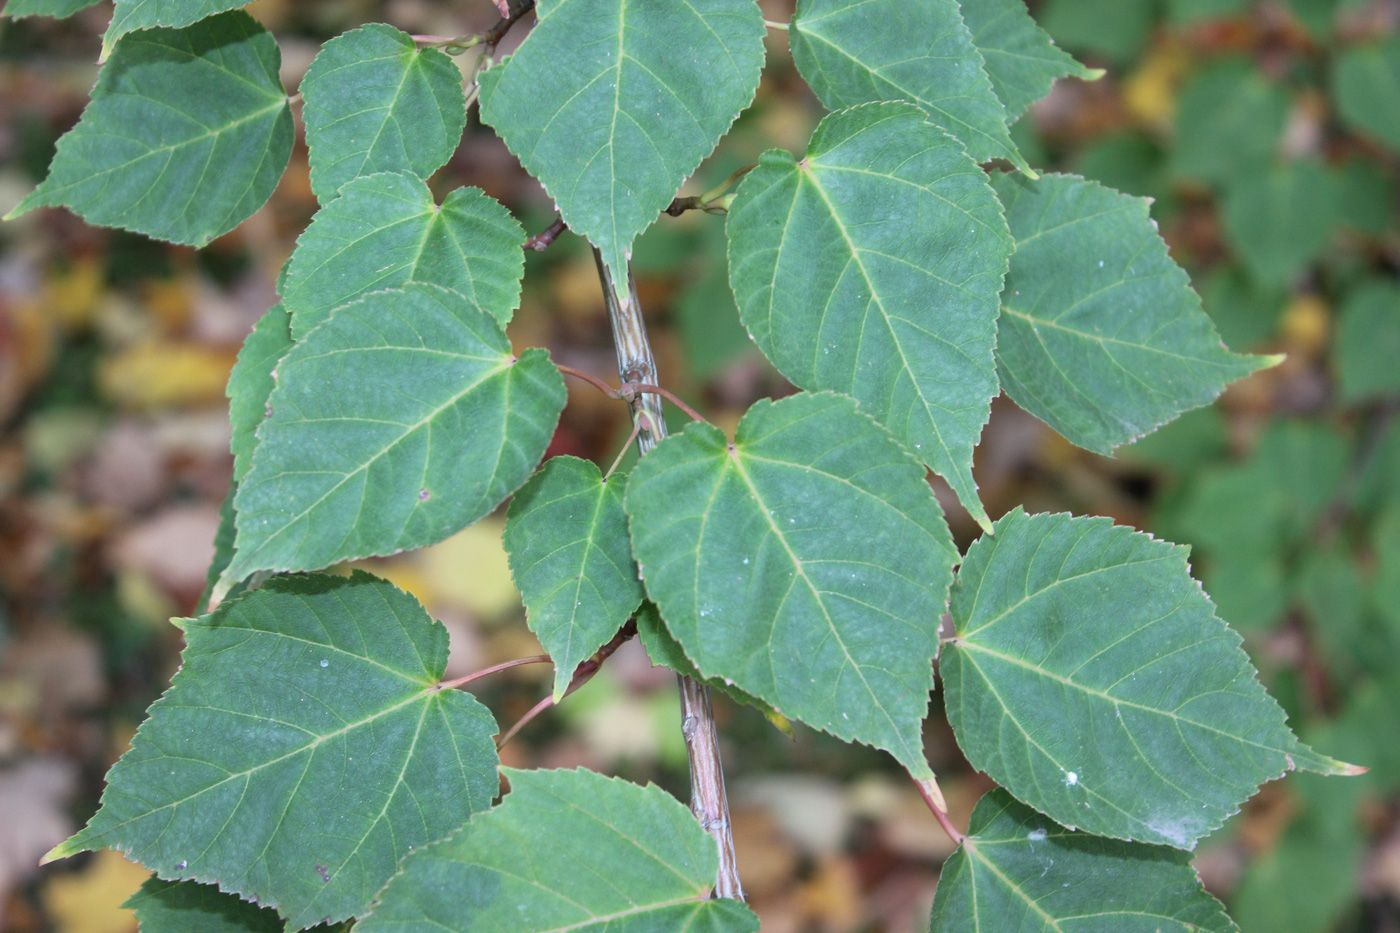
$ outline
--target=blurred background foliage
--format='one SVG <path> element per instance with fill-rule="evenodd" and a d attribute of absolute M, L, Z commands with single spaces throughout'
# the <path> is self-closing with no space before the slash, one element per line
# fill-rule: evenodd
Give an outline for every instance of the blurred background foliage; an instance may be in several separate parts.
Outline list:
<path fill-rule="evenodd" d="M 1031 6 L 1059 43 L 1108 75 L 1096 83 L 1064 82 L 1013 129 L 1033 165 L 1079 173 L 1152 200 L 1153 214 L 1231 348 L 1288 354 L 1286 362 L 1232 387 L 1218 405 L 1197 411 L 1108 459 L 1076 449 L 1002 398 L 978 452 L 977 479 L 993 516 L 1013 507 L 1103 514 L 1193 547 L 1193 566 L 1308 742 L 1373 770 L 1348 782 L 1295 776 L 1270 786 L 1199 852 L 1198 868 L 1247 933 L 1400 930 L 1400 297 L 1400 0 L 1044 0 Z M 110 851 L 37 870 L 36 858 L 93 812 L 104 774 L 176 667 L 181 638 L 167 620 L 194 609 L 231 472 L 223 385 L 244 335 L 275 298 L 275 275 L 315 208 L 302 147 L 270 205 L 201 253 L 90 227 L 63 211 L 41 211 L 0 227 L 0 930 L 105 933 L 135 929 L 121 903 L 146 873 Z M 766 932 L 925 931 L 938 867 L 952 847 L 888 759 L 801 728 L 790 741 L 754 711 L 718 699 L 741 870 Z M 635 266 L 666 383 L 729 429 L 753 398 L 791 390 L 759 357 L 739 323 L 725 280 L 722 219 L 691 214 L 662 220 L 639 241 Z M 593 681 L 505 748 L 512 766 L 586 766 L 688 793 L 673 678 L 628 644 Z M 43 175 L 57 137 L 76 121 L 92 85 L 107 2 L 67 20 L 0 21 L 0 206 L 13 205 Z M 452 631 L 451 676 L 535 652 L 501 547 L 499 515 L 425 551 L 364 565 L 414 592 Z M 613 352 L 591 256 L 568 234 L 543 254 L 528 253 L 525 303 L 510 329 L 516 346 L 547 345 L 557 361 L 611 377 Z M 386 21 L 410 32 L 449 35 L 482 30 L 496 18 L 488 0 L 257 0 L 249 9 L 280 35 L 287 88 L 294 89 L 323 39 L 366 21 Z M 820 114 L 775 32 L 760 98 L 685 193 L 705 191 L 773 145 L 800 151 Z M 472 120 L 460 152 L 433 182 L 438 194 L 471 183 L 511 205 L 534 233 L 554 218 L 548 200 L 488 131 Z M 610 462 L 627 437 L 624 408 L 576 383 L 552 450 Z M 962 762 L 935 697 L 926 742 L 959 824 L 988 785 Z M 548 671 L 527 666 L 472 685 L 506 725 L 548 692 Z M 949 494 L 942 497 L 963 547 L 977 531 Z M 769 19 L 786 20 L 791 3 L 764 0 Z"/>

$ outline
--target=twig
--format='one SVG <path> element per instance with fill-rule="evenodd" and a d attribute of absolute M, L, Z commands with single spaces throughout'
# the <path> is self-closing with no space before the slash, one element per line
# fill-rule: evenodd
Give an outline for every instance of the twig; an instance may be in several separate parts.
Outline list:
<path fill-rule="evenodd" d="M 550 662 L 551 658 L 545 655 L 541 655 L 515 659 L 500 663 L 450 681 L 442 681 L 436 686 L 440 691 L 460 687 L 486 676 L 519 666 L 537 663 L 545 663 Z"/>
<path fill-rule="evenodd" d="M 604 475 L 604 482 L 615 471 L 621 463 L 631 445 L 637 437 L 642 427 L 643 419 L 636 419 L 634 423 L 630 434 L 614 460 Z"/>
<path fill-rule="evenodd" d="M 494 53 L 496 46 L 515 23 L 535 8 L 535 0 L 522 0 L 513 6 L 505 0 L 497 0 L 497 8 L 501 11 L 502 18 L 482 35 L 483 44 L 487 46 L 488 54 Z"/>
<path fill-rule="evenodd" d="M 720 753 L 708 686 L 677 674 L 682 716 L 682 732 L 686 743 L 690 767 L 691 797 L 690 809 L 699 823 L 717 841 L 719 868 L 714 896 L 744 900 L 738 873 Z M 625 271 L 627 282 L 617 283 L 595 247 L 594 254 L 609 314 L 622 382 L 656 385 L 656 368 L 630 269 Z M 637 434 L 638 451 L 645 456 L 666 434 L 659 395 L 644 392 L 629 400 L 636 419 L 647 418 L 647 426 Z"/>
<path fill-rule="evenodd" d="M 563 373 L 586 381 L 605 394 L 612 398 L 633 402 L 639 393 L 648 393 L 661 396 L 678 407 L 694 421 L 706 421 L 703 417 L 694 409 L 665 388 L 644 382 L 626 382 L 615 389 L 596 377 L 576 369 L 560 364 L 556 364 L 558 369 Z"/>
<path fill-rule="evenodd" d="M 606 660 L 624 643 L 636 635 L 637 629 L 635 619 L 630 619 L 593 657 L 586 660 L 579 665 L 561 698 L 566 697 L 592 679 Z M 498 749 L 504 746 L 530 722 L 541 713 L 556 704 L 551 694 L 545 697 L 537 703 L 501 736 L 496 743 Z"/>
<path fill-rule="evenodd" d="M 962 845 L 966 837 L 952 823 L 946 810 L 946 802 L 935 781 L 931 779 L 918 779 L 911 776 L 922 797 L 940 825 L 948 836 L 958 845 Z"/>
<path fill-rule="evenodd" d="M 561 216 L 557 217 L 545 230 L 530 237 L 522 245 L 522 249 L 538 252 L 543 252 L 568 228 Z"/>

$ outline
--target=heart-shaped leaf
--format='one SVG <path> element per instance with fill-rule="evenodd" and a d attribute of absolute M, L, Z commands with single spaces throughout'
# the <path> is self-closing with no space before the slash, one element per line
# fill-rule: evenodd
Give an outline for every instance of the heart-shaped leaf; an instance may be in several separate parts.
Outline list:
<path fill-rule="evenodd" d="M 334 198 L 342 186 L 355 177 L 382 172 L 410 172 L 423 180 L 445 164 L 458 146 L 465 123 L 466 107 L 461 75 L 451 58 L 438 49 L 418 48 L 411 36 L 385 24 L 370 24 L 328 41 L 309 67 L 301 85 L 313 193 L 322 204 Z"/>
<path fill-rule="evenodd" d="M 645 595 L 632 556 L 623 504 L 624 474 L 604 478 L 595 464 L 573 457 L 553 457 L 513 496 L 503 536 L 513 577 L 525 604 L 528 624 L 555 663 L 554 698 L 558 700 L 569 685 L 577 665 L 599 649 L 635 611 Z"/>
<path fill-rule="evenodd" d="M 543 183 L 570 229 L 589 238 L 620 281 L 633 240 L 668 206 L 682 182 L 700 165 L 755 94 L 764 57 L 762 15 L 753 0 L 693 0 L 659 3 L 648 0 L 543 0 L 536 7 L 539 22 L 506 63 L 481 75 L 481 118 L 498 132 L 526 169 Z"/>
<path fill-rule="evenodd" d="M 458 292 L 505 327 L 520 301 L 525 232 L 504 207 L 475 188 L 456 188 L 438 207 L 425 183 L 411 174 L 383 173 L 356 178 L 340 188 L 340 195 L 316 213 L 290 258 L 280 287 L 295 336 L 302 337 L 338 307 L 370 291 L 425 281 Z"/>
<path fill-rule="evenodd" d="M 642 787 L 587 771 L 502 770 L 512 789 L 499 806 L 472 819 L 451 837 L 413 854 L 379 898 L 374 911 L 355 928 L 362 933 L 429 933 L 507 930 L 517 933 L 603 933 L 613 931 L 707 931 L 711 933 L 755 933 L 759 921 L 739 900 L 710 898 L 719 870 L 715 843 L 685 807 L 656 786 Z"/>
<path fill-rule="evenodd" d="M 744 692 L 768 702 L 782 714 L 832 734 L 888 750 L 917 778 L 932 776 L 923 754 L 920 730 L 932 684 L 931 664 L 956 551 L 922 467 L 887 432 L 846 397 L 822 392 L 756 403 L 741 421 L 732 444 L 711 424 L 694 423 L 640 460 L 629 482 L 625 500 L 636 556 L 650 596 L 657 603 L 669 629 L 704 676 L 728 679 Z"/>
<path fill-rule="evenodd" d="M 978 499 L 971 469 L 973 451 L 998 390 L 994 353 L 999 296 L 1012 244 L 998 201 L 983 172 L 957 141 L 925 121 L 924 112 L 907 103 L 877 103 L 831 114 L 822 121 L 800 163 L 782 150 L 769 151 L 740 187 L 728 221 L 730 276 L 743 321 L 759 347 L 786 377 L 803 388 L 846 391 L 952 485 L 964 505 L 984 525 L 990 522 Z"/>
<path fill-rule="evenodd" d="M 955 638 L 946 645 L 939 662 L 950 723 L 969 761 L 1019 798 L 1064 825 L 1112 837 L 1190 849 L 1266 782 L 1296 767 L 1331 774 L 1350 773 L 1350 766 L 1314 752 L 1290 733 L 1283 712 L 1260 684 L 1237 635 L 1224 624 L 1186 566 L 1186 550 L 1099 518 L 1027 514 L 1019 508 L 995 523 L 995 534 L 975 541 L 964 560 L 950 599 Z"/>
<path fill-rule="evenodd" d="M 552 435 L 566 396 L 561 376 L 542 349 L 529 349 L 516 358 L 500 326 L 463 296 L 435 286 L 416 284 L 371 294 L 336 311 L 282 359 L 251 469 L 237 491 L 237 551 L 222 581 L 228 586 L 256 570 L 314 570 L 344 560 L 424 546 L 441 540 L 487 514 L 531 475 Z"/>
<path fill-rule="evenodd" d="M 181 29 L 152 29 L 124 38 L 102 70 L 80 122 L 61 138 L 47 178 L 9 214 L 11 218 L 39 206 L 67 206 L 93 224 L 123 228 L 172 242 L 200 246 L 236 227 L 268 199 L 286 167 L 293 140 L 292 116 L 278 74 L 280 54 L 273 38 L 248 14 L 234 10 Z"/>
<path fill-rule="evenodd" d="M 465 692 L 438 689 L 448 654 L 448 633 L 410 596 L 381 580 L 359 572 L 348 578 L 317 575 L 274 578 L 257 590 L 225 603 L 211 615 L 182 622 L 187 642 L 179 672 L 109 776 L 100 809 L 84 829 L 48 854 L 49 860 L 101 847 L 118 848 L 168 880 L 182 879 L 210 883 L 279 910 L 292 930 L 362 914 L 409 850 L 447 835 L 475 811 L 489 806 L 498 789 L 495 723 L 489 712 Z"/>
<path fill-rule="evenodd" d="M 1205 892 L 1187 854 L 1168 848 L 1118 841 L 1067 830 L 997 789 L 983 797 L 973 812 L 968 834 L 959 850 L 941 868 L 933 912 L 931 933 L 1001 933 L 1005 930 L 1088 933 L 1239 933 L 1218 901 Z"/>

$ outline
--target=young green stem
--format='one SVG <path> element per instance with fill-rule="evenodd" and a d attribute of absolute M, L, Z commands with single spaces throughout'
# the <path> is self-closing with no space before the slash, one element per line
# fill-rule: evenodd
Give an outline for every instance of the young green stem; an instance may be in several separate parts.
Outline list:
<path fill-rule="evenodd" d="M 730 819 L 709 687 L 678 674 L 683 734 L 690 759 L 691 811 L 717 844 L 721 861 L 714 896 L 744 900 L 737 868 Z M 657 372 L 630 269 L 625 283 L 616 283 L 597 249 L 594 253 L 611 322 L 621 379 L 625 383 L 657 384 Z M 630 399 L 635 419 L 646 413 L 648 423 L 638 434 L 639 453 L 645 455 L 666 435 L 661 396 L 643 392 Z"/>

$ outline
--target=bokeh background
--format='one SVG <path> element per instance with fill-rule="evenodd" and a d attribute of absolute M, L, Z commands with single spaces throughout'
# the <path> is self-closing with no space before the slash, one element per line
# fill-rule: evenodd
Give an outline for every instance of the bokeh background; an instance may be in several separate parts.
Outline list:
<path fill-rule="evenodd" d="M 1000 398 L 976 460 L 978 481 L 993 517 L 1013 507 L 1101 514 L 1194 547 L 1192 564 L 1303 736 L 1330 754 L 1373 767 L 1352 781 L 1294 776 L 1268 787 L 1199 851 L 1198 868 L 1247 933 L 1400 930 L 1400 216 L 1400 0 L 1048 0 L 1030 5 L 1058 42 L 1108 75 L 1094 84 L 1067 80 L 1016 125 L 1015 138 L 1034 165 L 1082 174 L 1154 201 L 1151 211 L 1232 349 L 1287 353 L 1287 359 L 1109 460 L 1075 448 Z M 191 612 L 201 592 L 231 468 L 224 384 L 244 335 L 275 299 L 275 276 L 315 208 L 302 147 L 270 204 L 201 253 L 95 227 L 56 209 L 0 225 L 0 930 L 22 933 L 128 933 L 136 923 L 120 905 L 147 873 L 105 851 L 38 869 L 37 858 L 95 810 L 102 778 L 176 668 L 182 639 L 167 619 Z M 791 741 L 756 713 L 717 698 L 742 876 L 766 932 L 926 931 L 938 869 L 952 847 L 889 758 L 798 727 Z M 726 288 L 721 217 L 662 218 L 638 243 L 635 268 L 665 383 L 728 429 L 756 397 L 792 391 L 748 342 Z M 528 727 L 502 754 L 514 766 L 588 767 L 688 793 L 673 676 L 629 643 L 589 685 Z M 85 105 L 110 4 L 102 1 L 69 20 L 0 20 L 0 211 L 10 208 L 43 176 L 55 142 Z M 509 575 L 498 514 L 431 549 L 363 565 L 415 593 L 452 632 L 451 677 L 537 650 Z M 558 361 L 614 379 L 611 341 L 590 253 L 568 233 L 546 252 L 528 254 L 524 306 L 509 329 L 516 346 L 545 345 Z M 497 17 L 489 0 L 258 0 L 248 9 L 278 34 L 292 91 L 323 40 L 369 20 L 441 36 L 483 30 Z M 821 111 L 792 67 L 783 34 L 774 32 L 760 98 L 685 192 L 700 193 L 774 145 L 800 152 Z M 432 183 L 438 194 L 471 183 L 512 206 L 533 233 L 554 219 L 548 199 L 474 115 L 459 153 Z M 627 438 L 624 407 L 576 383 L 552 450 L 610 462 Z M 989 785 L 963 762 L 934 696 L 926 744 L 959 825 Z M 506 726 L 548 692 L 548 669 L 534 665 L 472 684 Z M 962 547 L 977 530 L 949 495 L 943 497 Z M 766 16 L 785 21 L 792 5 L 764 0 Z"/>

